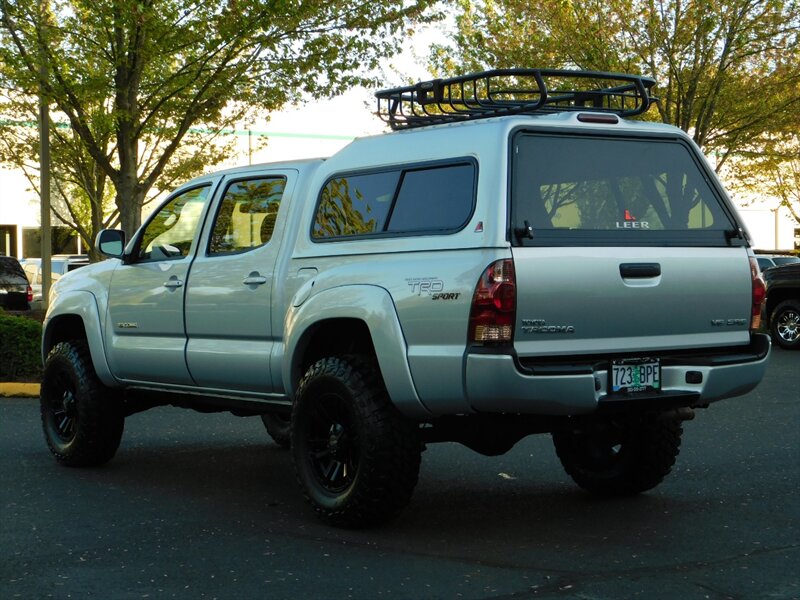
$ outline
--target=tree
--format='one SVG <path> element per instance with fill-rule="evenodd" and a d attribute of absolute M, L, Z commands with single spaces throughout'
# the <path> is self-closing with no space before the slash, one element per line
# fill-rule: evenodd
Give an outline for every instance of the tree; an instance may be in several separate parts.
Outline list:
<path fill-rule="evenodd" d="M 119 226 L 121 213 L 114 202 L 114 189 L 107 174 L 91 156 L 80 138 L 68 124 L 60 123 L 51 129 L 52 187 L 51 211 L 57 222 L 74 230 L 82 239 L 90 255 L 95 259 L 93 244 L 95 236 L 101 229 Z M 0 136 L 0 163 L 7 163 L 22 171 L 32 188 L 39 193 L 38 132 L 35 121 L 38 110 L 36 99 L 16 93 L 12 90 L 0 90 L 0 99 L 5 115 L 14 118 L 5 120 Z M 205 166 L 215 164 L 233 150 L 233 143 L 220 143 L 217 135 L 190 131 L 159 179 L 159 186 L 150 189 L 143 201 L 143 207 L 157 197 L 162 189 L 167 189 L 202 172 Z M 97 143 L 109 160 L 113 162 L 114 147 L 112 143 L 113 129 L 94 125 L 93 130 Z M 104 108 L 91 110 L 90 122 L 102 117 Z"/>
<path fill-rule="evenodd" d="M 291 3 L 267 0 L 42 0 L 48 9 L 41 14 L 34 3 L 0 0 L 0 86 L 9 90 L 14 103 L 37 95 L 40 86 L 57 112 L 69 123 L 69 130 L 58 139 L 62 172 L 60 180 L 83 191 L 92 209 L 108 215 L 103 203 L 110 183 L 122 228 L 130 235 L 140 224 L 142 207 L 149 193 L 168 186 L 170 178 L 208 167 L 225 154 L 196 129 L 216 131 L 243 121 L 255 110 L 273 111 L 305 94 L 315 97 L 333 94 L 355 83 L 365 83 L 381 57 L 392 53 L 409 23 L 421 20 L 431 0 L 413 0 L 403 3 L 350 2 L 343 0 L 299 0 Z M 39 76 L 43 60 L 50 75 L 43 81 Z"/>
<path fill-rule="evenodd" d="M 776 210 L 781 207 L 785 208 L 797 224 L 800 225 L 800 134 L 797 128 L 785 134 L 756 143 L 756 149 L 750 152 L 745 152 L 740 160 L 731 161 L 727 169 L 727 178 L 733 190 L 742 192 L 743 196 L 765 195 L 774 199 L 771 210 Z"/>
<path fill-rule="evenodd" d="M 754 142 L 765 144 L 790 128 L 793 117 L 800 109 L 800 7 L 797 2 L 778 0 L 544 0 L 532 3 L 525 0 L 459 0 L 457 27 L 450 44 L 436 45 L 431 56 L 432 67 L 444 75 L 489 68 L 536 66 L 640 73 L 657 78 L 658 118 L 686 130 L 707 153 L 715 155 L 718 171 L 730 159 L 752 151 Z"/>

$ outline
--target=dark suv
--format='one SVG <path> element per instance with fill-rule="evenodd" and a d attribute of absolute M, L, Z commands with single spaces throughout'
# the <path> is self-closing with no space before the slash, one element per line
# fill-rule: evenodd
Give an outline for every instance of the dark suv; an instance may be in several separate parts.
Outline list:
<path fill-rule="evenodd" d="M 19 262 L 16 258 L 7 256 L 0 256 L 0 308 L 7 310 L 29 310 L 32 297 L 32 289 L 24 272 Z"/>

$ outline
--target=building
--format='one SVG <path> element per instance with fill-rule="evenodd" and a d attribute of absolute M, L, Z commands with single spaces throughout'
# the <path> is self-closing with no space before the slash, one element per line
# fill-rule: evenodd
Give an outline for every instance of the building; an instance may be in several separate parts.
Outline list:
<path fill-rule="evenodd" d="M 800 225 L 796 222 L 786 208 L 772 209 L 755 206 L 739 207 L 740 213 L 753 238 L 754 247 L 761 250 L 800 250 Z"/>
<path fill-rule="evenodd" d="M 40 257 L 41 249 L 40 205 L 38 195 L 22 172 L 0 167 L 0 187 L 3 191 L 0 197 L 0 255 L 10 255 L 18 258 L 29 257 Z M 53 253 L 80 253 L 82 250 L 80 242 L 74 231 L 64 226 L 53 227 L 51 238 Z"/>

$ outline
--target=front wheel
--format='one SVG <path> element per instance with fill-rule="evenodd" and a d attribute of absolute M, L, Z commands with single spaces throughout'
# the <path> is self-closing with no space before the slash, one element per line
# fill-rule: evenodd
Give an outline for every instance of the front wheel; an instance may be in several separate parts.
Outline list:
<path fill-rule="evenodd" d="M 323 358 L 310 368 L 299 385 L 292 415 L 291 445 L 297 477 L 307 500 L 321 518 L 334 525 L 348 527 L 369 527 L 388 520 L 409 502 L 418 478 L 421 448 L 417 425 L 400 414 L 392 404 L 384 387 L 377 365 L 363 358 L 347 356 Z"/>
<path fill-rule="evenodd" d="M 787 300 L 779 304 L 773 312 L 770 321 L 770 329 L 773 340 L 780 346 L 785 349 L 795 349 L 800 348 L 800 302 L 793 300 Z"/>
<path fill-rule="evenodd" d="M 683 431 L 680 419 L 668 413 L 654 413 L 637 416 L 610 420 L 602 423 L 594 423 L 587 427 L 555 432 L 553 438 L 557 454 L 565 470 L 580 487 L 592 493 L 600 495 L 634 495 L 651 489 L 658 485 L 671 470 L 679 451 Z"/>
<path fill-rule="evenodd" d="M 75 467 L 97 466 L 105 463 L 113 457 L 119 446 L 124 426 L 124 416 L 118 405 L 108 397 L 108 391 L 97 378 L 92 364 L 88 346 L 83 340 L 58 343 L 49 354 L 44 367 L 40 396 L 41 418 L 46 441 L 51 452 L 60 463 Z"/>
<path fill-rule="evenodd" d="M 261 414 L 261 419 L 267 432 L 276 444 L 282 448 L 287 449 L 290 447 L 290 433 L 291 421 L 290 416 L 276 413 Z"/>

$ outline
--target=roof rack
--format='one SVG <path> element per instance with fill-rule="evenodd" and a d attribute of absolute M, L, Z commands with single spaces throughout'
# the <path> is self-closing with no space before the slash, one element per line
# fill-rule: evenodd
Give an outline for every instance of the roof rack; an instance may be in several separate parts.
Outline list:
<path fill-rule="evenodd" d="M 604 112 L 626 117 L 643 114 L 657 99 L 649 93 L 656 83 L 654 79 L 635 75 L 590 71 L 515 68 L 490 70 L 457 77 L 422 82 L 415 85 L 378 91 L 378 116 L 395 130 L 427 126 L 445 123 L 509 115 L 582 111 Z"/>

